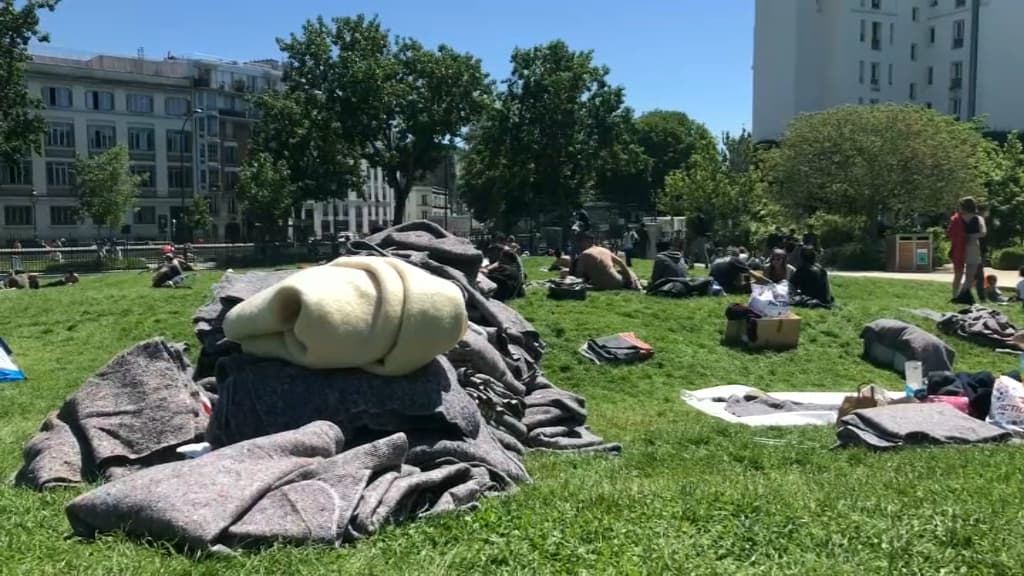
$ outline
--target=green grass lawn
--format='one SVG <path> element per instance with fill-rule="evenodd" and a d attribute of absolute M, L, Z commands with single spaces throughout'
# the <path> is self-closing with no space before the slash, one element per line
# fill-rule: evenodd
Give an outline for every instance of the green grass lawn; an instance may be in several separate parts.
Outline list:
<path fill-rule="evenodd" d="M 47 574 L 485 574 L 671 573 L 676 574 L 1019 574 L 1024 570 L 1023 451 L 1016 447 L 917 448 L 879 455 L 860 450 L 832 452 L 832 429 L 751 429 L 718 421 L 691 410 L 679 399 L 679 389 L 740 382 L 770 390 L 850 390 L 870 381 L 898 390 L 901 378 L 860 361 L 860 326 L 878 317 L 895 317 L 930 328 L 928 322 L 899 311 L 905 306 L 947 309 L 945 284 L 837 278 L 833 285 L 841 307 L 834 312 L 805 311 L 800 349 L 788 353 L 753 355 L 720 346 L 727 299 L 661 300 L 634 293 L 594 294 L 585 302 L 550 302 L 537 289 L 516 305 L 541 332 L 551 349 L 543 364 L 552 382 L 587 396 L 592 429 L 625 447 L 621 457 L 531 454 L 526 461 L 535 481 L 512 495 L 488 499 L 477 512 L 434 518 L 393 527 L 364 542 L 340 549 L 279 547 L 264 552 L 197 562 L 157 544 L 144 545 L 115 535 L 87 543 L 70 537 L 62 506 L 79 491 L 61 490 L 45 494 L 0 486 L 0 573 Z M 145 276 L 128 273 L 85 278 L 79 287 L 0 293 L 1 334 L 13 348 L 30 381 L 0 386 L 0 473 L 9 478 L 21 464 L 20 449 L 48 412 L 115 353 L 139 340 L 159 335 L 191 341 L 190 316 L 219 274 L 202 272 L 194 290 L 151 290 Z M 656 357 L 640 366 L 596 367 L 575 353 L 583 339 L 630 330 L 657 348 Z M 1015 359 L 953 340 L 960 370 L 1010 370 Z M 531 278 L 540 278 L 548 259 L 533 258 L 527 264 Z M 781 446 L 756 442 L 758 436 L 788 440 Z M 650 262 L 638 262 L 638 274 L 648 275 Z"/>

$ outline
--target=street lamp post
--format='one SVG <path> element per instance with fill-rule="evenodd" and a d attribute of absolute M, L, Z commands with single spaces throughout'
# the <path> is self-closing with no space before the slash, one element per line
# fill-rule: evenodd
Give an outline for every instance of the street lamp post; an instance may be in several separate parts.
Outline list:
<path fill-rule="evenodd" d="M 188 112 L 183 120 L 180 133 L 179 167 L 180 189 L 181 194 L 180 201 L 180 208 L 181 212 L 179 217 L 182 219 L 182 222 L 187 222 L 185 215 L 185 193 L 184 162 L 185 150 L 185 127 L 190 120 L 194 120 L 196 115 L 204 113 L 204 109 L 197 107 Z"/>
<path fill-rule="evenodd" d="M 38 237 L 37 218 L 37 213 L 38 192 L 34 186 L 31 190 L 32 220 L 33 230 L 33 240 L 36 240 Z"/>

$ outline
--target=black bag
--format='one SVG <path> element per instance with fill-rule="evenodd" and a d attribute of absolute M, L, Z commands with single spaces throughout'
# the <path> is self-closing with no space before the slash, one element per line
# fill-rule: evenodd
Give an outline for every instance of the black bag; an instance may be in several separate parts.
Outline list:
<path fill-rule="evenodd" d="M 580 281 L 549 280 L 548 285 L 548 297 L 555 300 L 575 300 L 582 301 L 587 299 L 587 285 Z"/>

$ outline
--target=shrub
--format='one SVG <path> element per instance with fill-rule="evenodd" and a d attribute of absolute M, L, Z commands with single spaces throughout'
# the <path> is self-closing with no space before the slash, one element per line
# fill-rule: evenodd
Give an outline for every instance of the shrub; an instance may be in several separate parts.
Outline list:
<path fill-rule="evenodd" d="M 938 227 L 928 228 L 928 232 L 931 236 L 933 248 L 933 264 L 936 269 L 947 264 L 950 262 L 949 254 L 951 246 L 950 242 L 946 236 L 946 232 L 944 228 Z"/>
<path fill-rule="evenodd" d="M 859 241 L 845 244 L 831 248 L 826 248 L 823 255 L 823 264 L 829 267 L 845 270 L 861 271 L 866 270 L 883 270 L 885 266 L 884 248 L 883 243 Z"/>
<path fill-rule="evenodd" d="M 993 262 L 995 268 L 999 270 L 1017 270 L 1024 266 L 1024 248 L 1020 247 L 1014 247 L 997 251 L 994 255 Z"/>
<path fill-rule="evenodd" d="M 864 223 L 863 218 L 854 218 L 822 213 L 817 213 L 808 220 L 808 225 L 816 231 L 820 245 L 826 249 L 854 244 L 863 237 Z"/>

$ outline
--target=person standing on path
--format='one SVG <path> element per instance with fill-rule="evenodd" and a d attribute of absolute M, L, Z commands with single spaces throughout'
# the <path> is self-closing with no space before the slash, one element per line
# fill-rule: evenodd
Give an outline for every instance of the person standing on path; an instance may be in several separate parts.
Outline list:
<path fill-rule="evenodd" d="M 960 292 L 954 300 L 958 303 L 973 303 L 971 296 L 971 283 L 974 282 L 979 301 L 986 301 L 984 286 L 984 267 L 982 249 L 982 241 L 988 233 L 984 218 L 979 212 L 976 200 L 970 196 L 961 200 L 959 213 L 964 221 L 965 242 L 964 246 L 965 278 Z"/>
<path fill-rule="evenodd" d="M 631 227 L 626 230 L 622 240 L 622 247 L 626 260 L 626 264 L 628 267 L 632 267 L 632 259 L 635 246 L 639 240 L 639 237 L 636 231 Z"/>
<path fill-rule="evenodd" d="M 956 298 L 960 293 L 965 271 L 965 258 L 966 236 L 964 221 L 959 208 L 951 216 L 948 224 L 946 234 L 951 244 L 949 252 L 949 256 L 953 266 L 953 298 Z"/>

